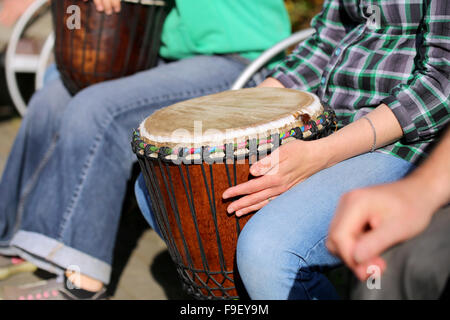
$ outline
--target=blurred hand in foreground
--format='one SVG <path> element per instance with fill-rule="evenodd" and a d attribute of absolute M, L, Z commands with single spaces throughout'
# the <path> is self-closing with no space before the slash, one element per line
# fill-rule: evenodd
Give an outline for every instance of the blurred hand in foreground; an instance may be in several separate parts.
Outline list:
<path fill-rule="evenodd" d="M 425 163 L 407 177 L 394 183 L 355 190 L 344 195 L 339 202 L 335 216 L 330 226 L 329 235 L 327 246 L 330 252 L 340 257 L 343 261 L 355 274 L 361 280 L 365 280 L 370 276 L 367 272 L 369 266 L 377 265 L 382 273 L 387 267 L 381 255 L 384 251 L 398 243 L 405 241 L 418 235 L 425 230 L 435 212 L 450 201 L 450 161 L 448 161 L 450 152 L 450 129 Z"/>

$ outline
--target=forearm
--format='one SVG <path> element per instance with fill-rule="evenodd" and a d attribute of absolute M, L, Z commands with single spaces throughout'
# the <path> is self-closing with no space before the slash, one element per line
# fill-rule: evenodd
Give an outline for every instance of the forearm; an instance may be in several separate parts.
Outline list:
<path fill-rule="evenodd" d="M 280 88 L 284 88 L 283 84 L 275 78 L 270 77 L 266 79 L 261 83 L 256 87 L 271 87 Z"/>
<path fill-rule="evenodd" d="M 375 148 L 380 148 L 398 140 L 402 137 L 403 132 L 397 119 L 390 109 L 385 105 L 380 105 L 366 116 L 372 123 L 375 129 L 375 133 L 368 119 L 362 118 L 346 126 L 328 137 L 318 140 L 326 151 L 325 167 L 330 167 L 340 162 L 350 158 L 367 152 L 371 150 L 374 143 L 374 134 L 376 134 L 376 143 Z"/>
<path fill-rule="evenodd" d="M 316 141 L 323 145 L 323 150 L 328 150 L 325 154 L 325 167 L 329 167 L 357 155 L 370 151 L 373 145 L 374 139 L 374 132 L 369 122 L 365 119 L 360 119 L 343 128 L 330 136 Z M 393 112 L 385 105 L 381 105 L 367 115 L 375 127 L 376 137 L 376 149 L 396 141 L 402 137 L 403 133 L 402 129 Z M 257 87 L 283 87 L 282 83 L 274 78 L 268 78 Z"/>

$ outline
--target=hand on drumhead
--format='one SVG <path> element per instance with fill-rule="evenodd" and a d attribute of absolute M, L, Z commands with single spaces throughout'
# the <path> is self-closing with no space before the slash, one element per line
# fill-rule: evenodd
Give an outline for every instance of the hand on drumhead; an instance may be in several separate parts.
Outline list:
<path fill-rule="evenodd" d="M 106 14 L 110 15 L 114 12 L 118 13 L 121 9 L 121 0 L 93 0 L 96 7 L 98 11 L 103 12 L 103 10 Z M 90 0 L 84 0 L 86 2 Z"/>
<path fill-rule="evenodd" d="M 326 167 L 326 162 L 320 140 L 306 142 L 306 141 L 297 140 L 283 145 L 268 156 L 251 166 L 250 173 L 256 178 L 236 186 L 227 189 L 223 194 L 223 198 L 227 199 L 239 196 L 244 196 L 228 205 L 227 210 L 230 214 L 234 212 L 238 217 L 258 210 L 265 206 L 272 200 L 292 187 L 310 176 Z"/>

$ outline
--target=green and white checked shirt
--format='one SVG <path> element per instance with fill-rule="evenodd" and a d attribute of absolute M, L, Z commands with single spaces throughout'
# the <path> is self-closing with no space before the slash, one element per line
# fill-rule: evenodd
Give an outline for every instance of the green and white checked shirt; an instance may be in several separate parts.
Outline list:
<path fill-rule="evenodd" d="M 443 130 L 450 119 L 449 97 L 450 93 L 450 0 L 325 0 L 323 10 L 312 20 L 312 27 L 316 29 L 315 35 L 299 45 L 294 52 L 275 68 L 272 75 L 287 87 L 316 93 L 324 104 L 335 110 L 341 127 L 364 116 L 382 103 L 388 104 L 403 128 L 404 136 L 401 140 L 378 151 L 394 155 L 416 164 L 425 158 L 433 142 Z"/>

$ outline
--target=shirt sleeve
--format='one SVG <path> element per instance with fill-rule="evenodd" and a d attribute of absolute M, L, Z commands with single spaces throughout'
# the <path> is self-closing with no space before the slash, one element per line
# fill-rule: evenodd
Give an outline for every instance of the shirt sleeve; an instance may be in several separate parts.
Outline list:
<path fill-rule="evenodd" d="M 313 18 L 311 25 L 316 31 L 314 35 L 298 45 L 295 50 L 274 68 L 270 76 L 275 78 L 281 82 L 285 87 L 314 92 L 319 87 L 322 74 L 334 50 L 347 33 L 345 26 L 342 22 L 345 18 L 345 11 L 339 0 L 325 0 L 322 11 L 318 15 Z"/>
<path fill-rule="evenodd" d="M 400 84 L 392 89 L 389 96 L 382 101 L 391 108 L 403 130 L 405 141 L 410 142 L 424 141 L 434 138 L 439 131 L 449 122 L 450 70 L 450 0 L 427 0 L 427 6 L 421 29 L 417 34 L 422 37 L 416 58 L 415 70 L 408 82 Z"/>

